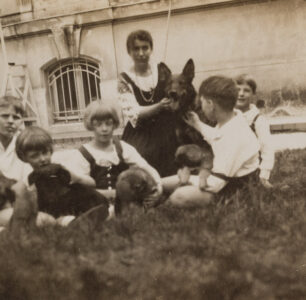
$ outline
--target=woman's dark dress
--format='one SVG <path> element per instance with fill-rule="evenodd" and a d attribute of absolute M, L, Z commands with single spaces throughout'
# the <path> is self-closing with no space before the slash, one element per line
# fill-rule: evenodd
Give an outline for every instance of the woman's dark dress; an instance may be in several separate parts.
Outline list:
<path fill-rule="evenodd" d="M 161 177 L 172 175 L 176 173 L 176 167 L 174 162 L 175 152 L 178 145 L 175 130 L 175 121 L 174 114 L 169 111 L 163 111 L 151 117 L 144 119 L 138 119 L 135 129 L 128 121 L 123 133 L 122 140 L 134 146 L 137 150 L 147 161 L 151 165 L 158 171 Z M 155 104 L 161 101 L 165 96 L 164 87 L 165 89 L 165 82 L 161 80 L 159 75 L 157 86 L 155 88 L 152 102 L 144 101 L 143 96 L 147 99 L 151 97 L 153 92 L 142 91 L 142 96 L 139 88 L 131 78 L 125 73 L 120 73 L 124 80 L 132 86 L 134 94 L 139 105 L 144 106 Z"/>

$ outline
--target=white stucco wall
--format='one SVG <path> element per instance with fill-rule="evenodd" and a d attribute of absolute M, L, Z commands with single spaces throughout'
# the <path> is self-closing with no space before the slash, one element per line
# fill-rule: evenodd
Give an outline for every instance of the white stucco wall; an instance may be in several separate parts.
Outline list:
<path fill-rule="evenodd" d="M 220 74 L 235 76 L 241 73 L 250 73 L 257 79 L 259 90 L 267 92 L 289 86 L 306 87 L 304 80 L 306 73 L 306 39 L 304 38 L 306 25 L 306 0 L 278 0 L 274 1 L 218 6 L 188 10 L 174 10 L 170 20 L 165 61 L 173 72 L 180 72 L 188 58 L 193 58 L 196 66 L 196 76 L 194 83 L 197 88 L 202 80 L 211 75 Z M 130 62 L 126 49 L 126 38 L 131 31 L 142 28 L 150 31 L 154 40 L 153 59 L 158 62 L 164 60 L 166 40 L 167 11 L 153 15 L 131 19 L 130 14 L 140 15 L 151 7 L 156 10 L 163 2 L 156 1 L 143 6 L 126 7 L 119 10 L 105 10 L 76 14 L 78 10 L 74 8 L 73 15 L 53 18 L 45 18 L 15 26 L 7 26 L 4 32 L 8 37 L 6 44 L 9 61 L 27 64 L 44 127 L 50 126 L 50 110 L 48 110 L 45 76 L 42 69 L 51 62 L 56 60 L 59 55 L 52 39 L 51 27 L 77 23 L 82 26 L 79 54 L 92 57 L 101 63 L 101 79 L 102 99 L 116 102 L 116 74 L 126 68 Z M 35 0 L 34 7 L 47 14 L 47 2 Z M 183 5 L 182 0 L 174 0 L 174 7 Z M 67 14 L 71 1 L 60 11 Z M 0 69 L 3 69 L 3 56 L 0 48 Z M 95 0 L 92 7 L 107 5 Z M 49 1 L 54 9 L 59 10 L 54 1 Z M 110 23 L 111 14 L 119 17 Z M 0 71 L 0 83 L 4 77 Z M 193 4 L 198 4 L 202 1 L 195 0 Z M 207 1 L 211 3 L 222 1 Z"/>

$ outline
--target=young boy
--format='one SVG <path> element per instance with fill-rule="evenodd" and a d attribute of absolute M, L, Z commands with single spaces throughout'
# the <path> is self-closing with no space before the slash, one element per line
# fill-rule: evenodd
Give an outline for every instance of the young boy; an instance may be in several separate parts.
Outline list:
<path fill-rule="evenodd" d="M 15 144 L 17 136 L 18 131 L 23 123 L 23 119 L 25 112 L 21 101 L 15 97 L 9 96 L 5 96 L 0 98 L 0 171 L 8 178 L 13 179 L 17 181 L 26 181 L 28 175 L 31 171 L 31 166 L 21 161 L 17 156 L 15 150 Z"/>
<path fill-rule="evenodd" d="M 53 151 L 51 136 L 44 129 L 32 126 L 25 129 L 20 133 L 16 141 L 16 152 L 20 160 L 28 163 L 32 166 L 33 172 L 28 177 L 29 185 L 35 185 L 37 192 L 38 210 L 49 214 L 56 218 L 67 215 L 72 215 L 77 216 L 94 207 L 103 204 L 105 205 L 105 210 L 108 211 L 108 203 L 105 197 L 99 193 L 94 188 L 87 186 L 93 183 L 91 178 L 82 177 L 66 170 L 62 165 L 50 162 Z"/>
<path fill-rule="evenodd" d="M 209 120 L 217 123 L 216 127 L 211 127 L 201 122 L 197 114 L 193 112 L 189 113 L 185 120 L 190 125 L 200 132 L 205 140 L 212 146 L 214 156 L 212 172 L 207 179 L 205 190 L 199 188 L 199 180 L 198 176 L 191 176 L 190 181 L 191 185 L 177 188 L 168 200 L 173 204 L 179 206 L 197 206 L 202 207 L 212 202 L 215 198 L 224 197 L 229 197 L 239 189 L 244 187 L 249 181 L 258 179 L 259 153 L 259 145 L 256 137 L 244 119 L 240 111 L 234 111 L 237 98 L 237 88 L 235 83 L 232 79 L 221 76 L 212 76 L 205 80 L 200 86 L 199 93 L 202 109 Z M 164 178 L 163 184 L 165 191 L 174 186 L 175 180 L 178 184 L 178 178 Z"/>
<path fill-rule="evenodd" d="M 265 118 L 261 115 L 257 107 L 252 103 L 253 99 L 256 94 L 257 85 L 254 79 L 244 73 L 236 78 L 236 81 L 238 89 L 238 97 L 236 105 L 236 108 L 240 110 L 243 114 L 247 122 L 256 135 L 260 144 L 260 160 L 261 158 L 260 167 L 260 180 L 263 185 L 268 188 L 272 186 L 269 181 L 271 171 L 274 165 L 274 150 L 271 141 L 271 137 L 269 124 Z"/>
<path fill-rule="evenodd" d="M 15 144 L 18 132 L 23 123 L 23 119 L 25 112 L 21 100 L 11 96 L 0 97 L 0 171 L 7 180 L 16 181 L 23 182 L 25 183 L 28 175 L 32 170 L 30 166 L 19 159 L 16 154 L 15 149 Z M 6 226 L 11 218 L 12 212 L 11 204 L 7 199 L 3 199 L 4 202 L 0 208 L 0 226 Z"/>

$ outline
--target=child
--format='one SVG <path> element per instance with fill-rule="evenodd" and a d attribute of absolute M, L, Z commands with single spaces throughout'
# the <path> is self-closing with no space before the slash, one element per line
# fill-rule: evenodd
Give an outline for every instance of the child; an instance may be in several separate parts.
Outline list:
<path fill-rule="evenodd" d="M 30 165 L 26 164 L 19 159 L 16 154 L 15 149 L 15 144 L 18 132 L 23 123 L 23 119 L 25 112 L 21 100 L 11 96 L 5 96 L 0 98 L 0 171 L 8 178 L 13 179 L 17 181 L 21 180 L 26 181 L 28 175 L 31 171 Z"/>
<path fill-rule="evenodd" d="M 158 189 L 157 198 L 161 193 L 161 181 L 158 172 L 143 159 L 134 147 L 123 141 L 120 141 L 114 137 L 114 131 L 119 125 L 119 119 L 117 111 L 109 104 L 94 101 L 87 106 L 84 116 L 84 125 L 88 130 L 93 132 L 94 137 L 90 142 L 83 145 L 76 154 L 74 163 L 76 172 L 85 176 L 91 176 L 94 180 L 96 188 L 109 199 L 115 198 L 115 185 L 119 174 L 130 166 L 137 166 L 144 169 L 150 173 L 158 185 Z"/>
<path fill-rule="evenodd" d="M 21 132 L 16 141 L 16 153 L 21 160 L 28 163 L 32 166 L 33 172 L 28 177 L 29 185 L 35 185 L 37 192 L 38 210 L 49 214 L 56 218 L 66 215 L 73 215 L 77 216 L 93 207 L 101 204 L 105 204 L 105 210 L 108 210 L 108 203 L 104 196 L 97 192 L 93 187 L 86 186 L 92 184 L 91 178 L 82 177 L 68 171 L 59 164 L 52 163 L 51 158 L 53 151 L 51 136 L 44 129 L 32 126 L 27 128 Z"/>
<path fill-rule="evenodd" d="M 259 145 L 255 135 L 250 128 L 244 119 L 240 111 L 234 111 L 237 98 L 237 89 L 235 83 L 232 79 L 221 76 L 212 76 L 205 80 L 200 86 L 199 93 L 202 109 L 209 120 L 218 122 L 215 128 L 201 122 L 197 114 L 191 111 L 187 116 L 185 121 L 201 133 L 203 137 L 211 146 L 214 154 L 212 171 L 207 179 L 206 186 L 204 191 L 199 188 L 199 177 L 191 175 L 190 180 L 191 185 L 177 188 L 168 200 L 173 204 L 179 206 L 205 206 L 212 202 L 215 198 L 225 198 L 229 197 L 239 189 L 244 187 L 249 181 L 258 179 L 259 153 Z M 163 179 L 164 188 L 166 191 L 174 187 L 178 182 L 178 178 L 175 176 Z"/>
<path fill-rule="evenodd" d="M 21 100 L 11 96 L 0 97 L 0 171 L 4 177 L 11 181 L 12 185 L 14 181 L 26 182 L 28 174 L 31 172 L 31 167 L 20 160 L 17 156 L 15 150 L 15 144 L 18 132 L 23 123 L 23 119 L 25 112 Z M 8 224 L 12 213 L 11 202 L 6 200 L 5 198 L 0 209 L 0 222 L 1 226 Z"/>
<path fill-rule="evenodd" d="M 260 145 L 260 156 L 261 160 L 260 165 L 260 180 L 263 185 L 268 188 L 272 186 L 269 181 L 271 171 L 274 165 L 274 150 L 271 141 L 271 137 L 269 124 L 265 118 L 261 115 L 259 110 L 252 102 L 253 99 L 256 93 L 256 88 L 257 86 L 255 80 L 245 74 L 237 76 L 236 81 L 238 89 L 238 97 L 236 105 L 236 108 L 240 110 L 243 114 L 247 122 L 256 135 L 259 141 Z"/>

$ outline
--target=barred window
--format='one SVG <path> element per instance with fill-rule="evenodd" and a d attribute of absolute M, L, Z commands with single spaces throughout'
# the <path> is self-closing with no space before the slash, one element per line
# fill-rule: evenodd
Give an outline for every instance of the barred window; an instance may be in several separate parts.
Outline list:
<path fill-rule="evenodd" d="M 101 99 L 100 86 L 100 73 L 98 64 L 88 59 L 71 59 L 59 62 L 48 71 L 48 79 L 49 95 L 51 100 L 54 119 L 55 122 L 65 122 L 81 120 L 83 111 L 88 104 L 94 100 Z"/>

